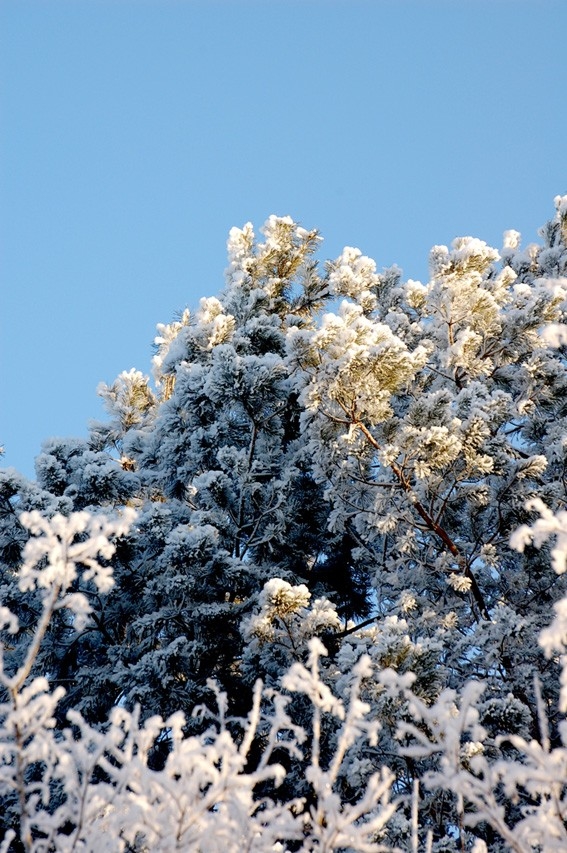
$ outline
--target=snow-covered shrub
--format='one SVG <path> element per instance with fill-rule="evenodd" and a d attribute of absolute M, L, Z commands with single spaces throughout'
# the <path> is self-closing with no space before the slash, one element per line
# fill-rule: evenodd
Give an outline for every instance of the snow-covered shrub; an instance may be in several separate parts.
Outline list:
<path fill-rule="evenodd" d="M 48 520 L 33 512 L 21 518 L 31 533 L 17 579 L 22 591 L 39 590 L 43 609 L 31 634 L 24 661 L 11 673 L 9 647 L 2 646 L 0 679 L 5 698 L 0 707 L 0 787 L 4 812 L 0 850 L 53 851 L 232 851 L 259 851 L 292 849 L 374 851 L 390 849 L 379 841 L 397 805 L 390 797 L 393 775 L 387 768 L 377 769 L 355 801 L 343 802 L 335 789 L 340 770 L 353 744 L 361 738 L 375 745 L 380 725 L 367 719 L 369 706 L 360 701 L 360 682 L 371 673 L 367 656 L 356 664 L 347 702 L 335 697 L 319 676 L 319 658 L 327 652 L 316 638 L 308 642 L 306 666 L 296 660 L 282 681 L 286 694 L 255 684 L 253 705 L 245 720 L 227 716 L 227 696 L 209 681 L 217 709 L 194 709 L 210 723 L 199 736 L 186 737 L 184 715 L 179 712 L 165 720 L 155 715 L 141 724 L 139 712 L 115 706 L 106 725 L 94 729 L 75 711 L 69 711 L 62 726 L 56 710 L 64 688 L 50 691 L 47 677 L 31 675 L 40 646 L 55 611 L 67 607 L 79 630 L 91 613 L 85 594 L 72 592 L 79 572 L 101 595 L 113 585 L 112 570 L 108 562 L 116 549 L 110 539 L 127 533 L 135 514 L 125 509 L 117 520 L 80 513 Z M 275 753 L 306 758 L 309 798 L 278 799 L 278 790 L 286 775 L 286 767 L 274 760 Z M 286 711 L 292 693 L 305 694 L 312 709 L 307 730 L 294 724 Z M 336 747 L 330 760 L 322 761 L 320 751 L 322 718 L 330 716 L 337 721 Z M 1 627 L 16 635 L 19 621 L 7 607 L 0 608 Z M 260 754 L 252 752 L 262 742 Z"/>

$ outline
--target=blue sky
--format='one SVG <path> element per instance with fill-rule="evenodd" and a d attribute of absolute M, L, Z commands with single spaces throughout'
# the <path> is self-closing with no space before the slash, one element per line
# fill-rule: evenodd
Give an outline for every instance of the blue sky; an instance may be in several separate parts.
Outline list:
<path fill-rule="evenodd" d="M 88 421 L 103 413 L 95 386 L 134 366 L 149 373 L 156 324 L 221 289 L 228 229 L 251 220 L 258 228 L 269 214 L 289 215 L 324 234 L 323 256 L 336 257 L 344 245 L 358 246 L 382 267 L 397 263 L 409 278 L 426 278 L 429 247 L 468 233 L 500 247 L 503 230 L 517 228 L 527 244 L 537 239 L 537 230 L 553 213 L 553 196 L 567 193 L 567 64 L 565 60 L 567 5 L 563 0 L 416 1 L 348 0 L 233 0 L 200 2 L 127 0 L 2 0 L 0 7 L 0 269 L 2 293 L 0 371 L 0 440 L 6 451 L 3 461 L 30 476 L 43 439 L 53 435 L 86 435 Z"/>

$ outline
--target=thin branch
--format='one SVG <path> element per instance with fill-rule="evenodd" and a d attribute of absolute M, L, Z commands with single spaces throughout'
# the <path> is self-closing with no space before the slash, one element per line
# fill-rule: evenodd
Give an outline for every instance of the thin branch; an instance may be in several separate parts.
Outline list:
<path fill-rule="evenodd" d="M 443 543 L 447 549 L 455 558 L 463 569 L 465 577 L 470 581 L 472 594 L 482 617 L 488 620 L 490 616 L 484 598 L 474 575 L 458 547 L 447 532 L 427 511 L 418 498 L 405 474 L 395 463 L 391 461 L 390 466 L 402 488 L 408 495 L 412 506 L 424 521 L 428 529 L 432 531 Z M 357 421 L 356 425 L 362 432 L 373 447 L 379 451 L 381 447 L 364 423 Z"/>

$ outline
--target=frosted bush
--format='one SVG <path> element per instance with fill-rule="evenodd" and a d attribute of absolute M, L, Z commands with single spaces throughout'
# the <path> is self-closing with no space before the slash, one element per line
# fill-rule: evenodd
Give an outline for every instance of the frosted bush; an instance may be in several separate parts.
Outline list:
<path fill-rule="evenodd" d="M 56 609 L 67 607 L 81 623 L 90 611 L 83 595 L 70 592 L 79 573 L 102 593 L 112 585 L 111 560 L 115 547 L 110 539 L 125 534 L 135 518 L 133 512 L 125 509 L 117 520 L 81 513 L 47 520 L 33 513 L 21 517 L 31 533 L 20 574 L 21 589 L 41 589 L 43 609 L 23 663 L 11 677 L 1 665 L 0 680 L 6 698 L 0 706 L 0 781 L 6 813 L 12 824 L 0 844 L 2 853 L 17 849 L 20 842 L 26 851 L 188 851 L 259 851 L 292 849 L 374 851 L 392 849 L 378 840 L 398 805 L 389 799 L 394 776 L 388 769 L 377 769 L 356 801 L 342 802 L 336 783 L 344 760 L 357 738 L 375 744 L 379 726 L 366 718 L 370 708 L 359 699 L 361 679 L 370 673 L 369 658 L 363 657 L 355 668 L 348 702 L 335 698 L 319 674 L 319 657 L 326 652 L 318 640 L 309 640 L 307 667 L 296 661 L 283 682 L 287 691 L 306 694 L 312 707 L 311 725 L 307 730 L 294 724 L 287 711 L 290 697 L 256 683 L 251 710 L 245 720 L 227 716 L 227 698 L 212 681 L 207 685 L 215 696 L 216 712 L 203 707 L 194 711 L 210 723 L 200 736 L 184 736 L 185 716 L 178 712 L 166 719 L 155 715 L 141 724 L 139 711 L 116 706 L 103 729 L 92 728 L 77 711 L 69 711 L 65 727 L 57 726 L 57 706 L 65 691 L 60 687 L 50 693 L 47 677 L 30 677 L 43 638 Z M 306 776 L 311 792 L 309 800 L 294 798 L 279 801 L 277 792 L 287 771 L 274 757 L 276 753 L 308 758 Z M 273 581 L 264 592 L 263 607 L 275 607 L 287 600 L 287 612 L 308 603 L 308 596 L 281 581 Z M 334 754 L 324 763 L 319 755 L 322 715 L 336 718 L 338 729 Z M 17 620 L 7 607 L 1 607 L 2 625 L 14 634 L 18 630 Z M 156 746 L 167 745 L 161 769 L 156 769 Z"/>

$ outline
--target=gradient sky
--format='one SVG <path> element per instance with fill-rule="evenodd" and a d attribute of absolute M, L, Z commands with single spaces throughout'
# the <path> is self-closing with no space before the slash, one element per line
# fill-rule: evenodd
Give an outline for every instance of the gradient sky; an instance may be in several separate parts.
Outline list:
<path fill-rule="evenodd" d="M 1 0 L 0 5 L 0 218 L 1 260 L 0 441 L 6 448 L 2 463 L 30 475 L 43 438 L 86 434 L 88 420 L 103 416 L 96 385 L 133 366 L 149 373 L 156 325 L 221 289 L 229 227 L 251 221 L 258 229 L 269 214 L 289 215 L 324 234 L 323 257 L 336 257 L 344 245 L 356 245 L 383 267 L 397 262 L 406 277 L 425 278 L 429 248 L 469 233 L 499 247 L 504 229 L 516 228 L 528 243 L 537 239 L 537 230 L 553 213 L 553 196 L 567 193 L 567 3 L 563 0 L 450 0 L 365 0 L 234 0 L 198 2 L 133 0 Z"/>

